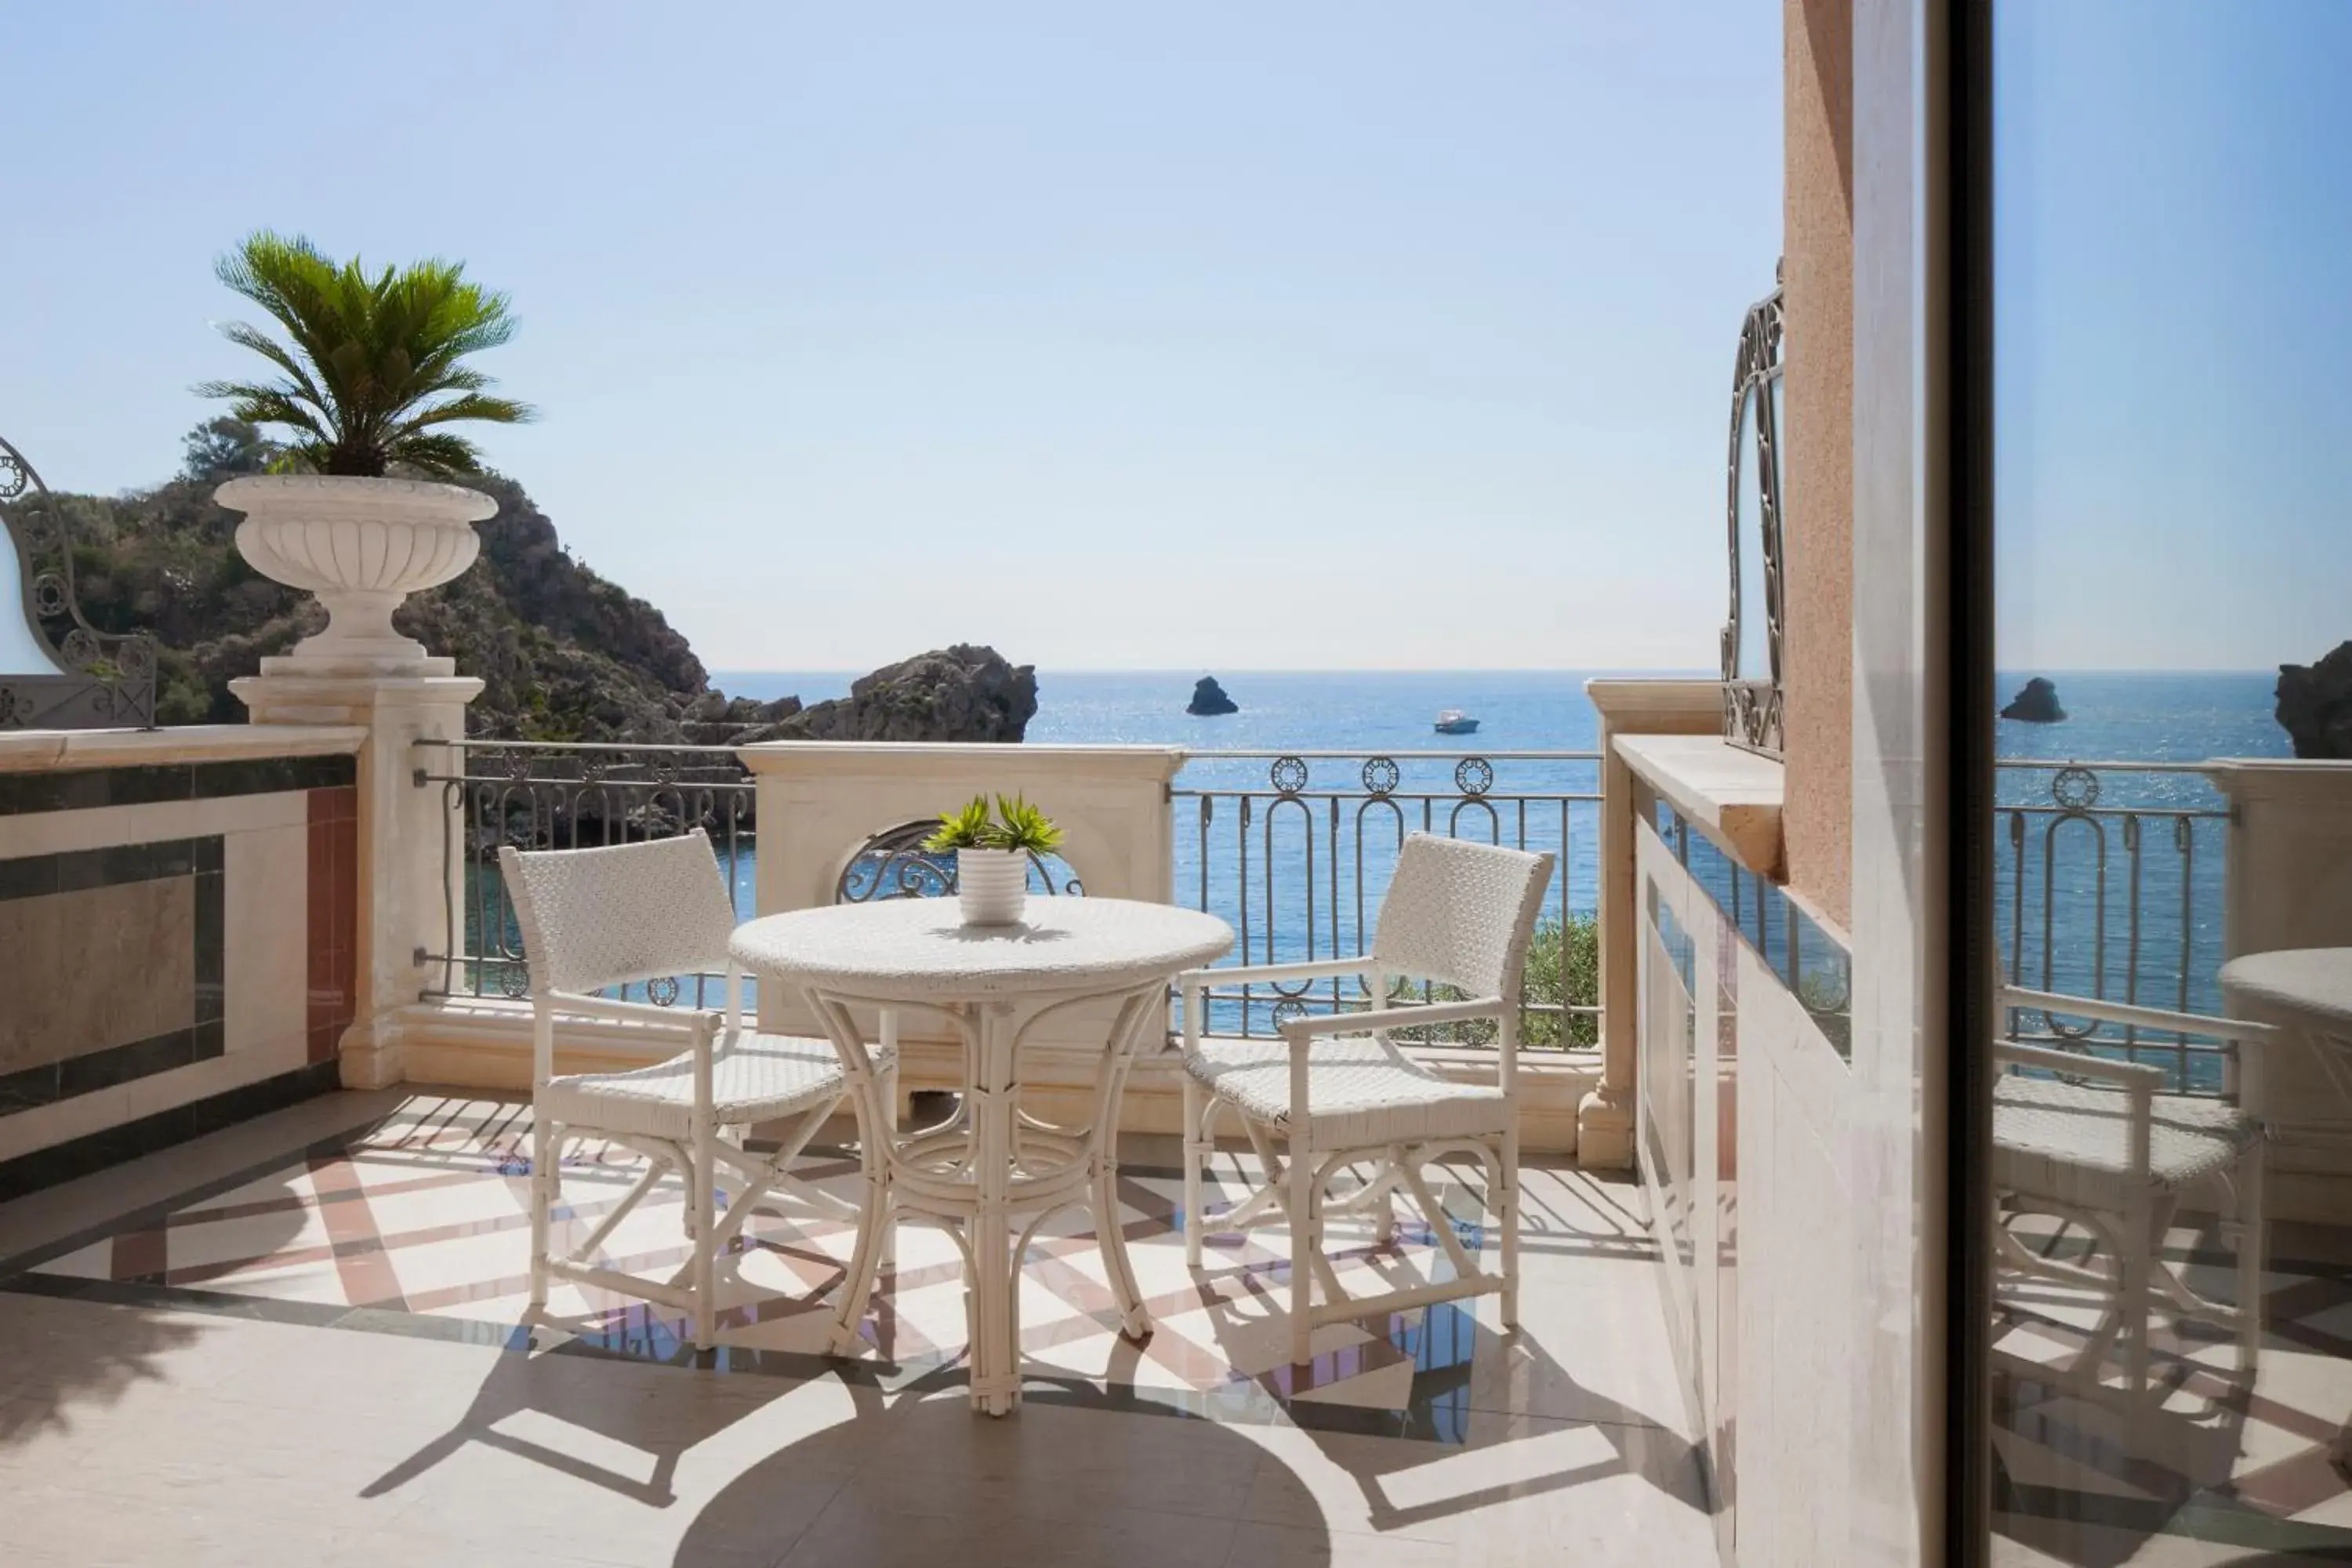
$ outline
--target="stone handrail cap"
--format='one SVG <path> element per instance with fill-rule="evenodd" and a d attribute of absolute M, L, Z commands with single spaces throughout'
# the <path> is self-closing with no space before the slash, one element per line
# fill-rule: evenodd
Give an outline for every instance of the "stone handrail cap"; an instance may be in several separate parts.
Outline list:
<path fill-rule="evenodd" d="M 1617 756 L 1680 813 L 1748 869 L 1776 882 L 1784 879 L 1784 852 L 1782 826 L 1786 771 L 1782 763 L 1746 751 L 1715 735 L 1628 735 L 1613 742 Z"/>
<path fill-rule="evenodd" d="M 152 730 L 17 731 L 0 732 L 0 773 L 153 766 L 208 762 L 355 753 L 369 737 L 364 727 L 339 724 L 261 726 L 215 724 L 168 727 Z"/>

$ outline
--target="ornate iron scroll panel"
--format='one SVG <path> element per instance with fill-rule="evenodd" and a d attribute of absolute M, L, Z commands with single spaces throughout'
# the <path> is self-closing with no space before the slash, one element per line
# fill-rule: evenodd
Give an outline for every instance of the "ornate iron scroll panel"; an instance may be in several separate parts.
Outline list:
<path fill-rule="evenodd" d="M 1770 389 L 1781 377 L 1782 293 L 1776 278 L 1775 290 L 1747 311 L 1740 337 L 1732 397 L 1727 471 L 1728 617 L 1722 633 L 1721 658 L 1725 738 L 1742 748 L 1777 758 L 1783 752 L 1782 705 L 1785 551 L 1782 533 L 1777 415 Z M 1760 549 L 1768 666 L 1763 678 L 1740 668 L 1743 626 L 1742 551 Z M 1751 396 L 1754 404 L 1759 539 L 1742 538 L 1741 514 L 1744 417 Z"/>
<path fill-rule="evenodd" d="M 1194 756 L 1213 772 L 1183 773 L 1171 793 L 1181 824 L 1173 867 L 1179 897 L 1229 921 L 1237 934 L 1236 961 L 1254 965 L 1364 953 L 1372 943 L 1382 900 L 1404 837 L 1416 831 L 1554 853 L 1560 857 L 1542 920 L 1559 937 L 1528 961 L 1518 1040 L 1525 1049 L 1586 1048 L 1599 1039 L 1599 999 L 1572 971 L 1570 926 L 1591 913 L 1571 904 L 1570 887 L 1593 887 L 1601 799 L 1596 752 L 1396 753 L 1219 752 Z M 1360 976 L 1221 984 L 1210 992 L 1208 1026 L 1215 1033 L 1268 1039 L 1290 1018 L 1358 1010 L 1371 999 Z M 1406 1029 L 1404 1037 L 1465 1047 L 1494 1044 L 1491 1025 Z M 1399 978 L 1391 998 L 1429 1003 L 1451 997 L 1428 979 Z M 1239 777 L 1223 763 L 1262 762 L 1262 778 Z"/>
<path fill-rule="evenodd" d="M 948 897 L 959 892 L 954 854 L 928 851 L 922 846 L 940 827 L 937 819 L 903 823 L 873 835 L 851 856 L 836 882 L 835 903 L 856 903 L 908 898 Z M 1083 896 L 1083 884 L 1060 855 L 1041 856 L 1033 851 L 1030 855 L 1030 889 L 1052 896 Z"/>
<path fill-rule="evenodd" d="M 425 740 L 416 742 L 413 786 L 440 789 L 444 805 L 440 869 L 449 889 L 441 952 L 418 952 L 418 963 L 438 965 L 441 984 L 425 995 L 527 996 L 528 973 L 519 921 L 496 859 L 502 845 L 530 850 L 583 848 L 671 837 L 702 827 L 741 915 L 748 919 L 755 829 L 756 788 L 734 751 L 725 747 Z M 695 1008 L 724 1005 L 722 975 L 663 976 L 623 990 L 624 996 L 667 1007 L 687 995 Z"/>
<path fill-rule="evenodd" d="M 21 672 L 0 669 L 0 730 L 154 727 L 157 650 L 144 635 L 117 636 L 100 632 L 85 619 L 76 595 L 71 531 L 66 516 L 28 461 L 8 442 L 0 438 L 0 516 L 16 554 L 24 620 L 36 647 L 43 651 L 53 668 Z"/>

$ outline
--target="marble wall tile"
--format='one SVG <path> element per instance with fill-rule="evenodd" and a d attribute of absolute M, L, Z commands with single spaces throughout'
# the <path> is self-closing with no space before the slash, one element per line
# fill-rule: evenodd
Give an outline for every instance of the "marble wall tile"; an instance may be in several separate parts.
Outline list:
<path fill-rule="evenodd" d="M 194 1022 L 195 878 L 184 875 L 0 901 L 0 952 L 11 955 L 8 1006 L 0 1012 L 0 1075 L 190 1027 Z"/>
<path fill-rule="evenodd" d="M 309 1059 L 315 1062 L 332 1058 L 339 1050 L 341 1035 L 355 1016 L 357 968 L 357 797 L 356 789 L 319 789 L 310 793 L 308 910 L 307 915 Z"/>
<path fill-rule="evenodd" d="M 224 1055 L 151 1077 L 135 1079 L 124 1085 L 123 1120 L 135 1120 L 302 1068 L 308 1061 L 305 1036 L 298 1032 L 271 1039 L 246 1041 Z"/>
<path fill-rule="evenodd" d="M 306 1026 L 308 828 L 289 825 L 229 836 L 226 842 L 227 921 L 228 1050 L 233 1055 L 261 1044 L 301 1036 Z"/>
<path fill-rule="evenodd" d="M 20 858 L 247 831 L 308 823 L 308 805 L 305 794 L 278 794 L 131 805 L 80 811 L 0 815 L 0 863 Z"/>
<path fill-rule="evenodd" d="M 74 1139 L 95 1133 L 129 1119 L 128 1085 L 117 1085 L 110 1088 L 0 1117 L 0 1163 Z"/>

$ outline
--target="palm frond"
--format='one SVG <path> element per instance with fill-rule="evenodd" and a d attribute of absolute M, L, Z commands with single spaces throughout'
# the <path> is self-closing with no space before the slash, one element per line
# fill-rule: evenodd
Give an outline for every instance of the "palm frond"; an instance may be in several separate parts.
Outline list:
<path fill-rule="evenodd" d="M 529 423 L 537 418 L 537 410 L 530 405 L 501 397 L 470 394 L 428 407 L 402 421 L 394 429 L 395 437 L 434 426 L 457 421 L 474 421 L 509 425 Z"/>
<path fill-rule="evenodd" d="M 286 424 L 310 439 L 295 447 L 328 472 L 381 474 L 393 462 L 434 472 L 477 473 L 479 455 L 472 443 L 430 427 L 459 422 L 525 423 L 537 416 L 530 405 L 486 393 L 492 381 L 463 360 L 510 340 L 516 328 L 509 297 L 465 279 L 463 263 L 435 258 L 371 273 L 358 258 L 337 264 L 306 238 L 261 230 L 215 262 L 223 284 L 260 307 L 283 329 L 286 342 L 247 322 L 222 326 L 228 340 L 266 358 L 289 378 L 279 385 L 207 381 L 195 389 L 201 395 L 234 399 L 248 422 Z"/>
<path fill-rule="evenodd" d="M 384 446 L 386 463 L 415 469 L 436 477 L 453 477 L 478 474 L 482 471 L 478 447 L 465 438 L 445 432 L 394 437 Z"/>

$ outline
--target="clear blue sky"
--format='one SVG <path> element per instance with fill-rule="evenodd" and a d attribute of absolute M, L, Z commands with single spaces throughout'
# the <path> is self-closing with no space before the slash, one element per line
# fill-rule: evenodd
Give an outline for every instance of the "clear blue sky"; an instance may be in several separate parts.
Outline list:
<path fill-rule="evenodd" d="M 255 369 L 208 324 L 251 311 L 211 279 L 213 256 L 263 224 L 379 261 L 448 254 L 515 298 L 521 334 L 483 363 L 545 419 L 485 440 L 585 561 L 664 608 L 714 668 L 859 668 L 955 638 L 981 639 L 1048 667 L 1706 667 L 1722 616 L 1722 475 L 1729 375 L 1742 310 L 1769 287 L 1780 237 L 1779 5 L 1750 0 L 1687 4 L 1125 5 L 757 6 L 53 5 L 12 13 L 0 138 L 9 149 L 0 426 L 60 488 L 115 489 L 164 478 L 187 428 L 210 413 L 188 384 Z"/>
<path fill-rule="evenodd" d="M 2339 0 L 2138 0 L 2095 5 L 2011 0 L 1997 11 L 2000 662 L 2005 668 L 2247 668 L 2310 661 L 2352 631 L 2352 5 Z"/>

